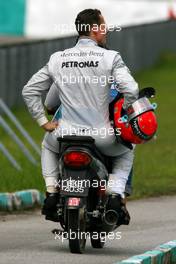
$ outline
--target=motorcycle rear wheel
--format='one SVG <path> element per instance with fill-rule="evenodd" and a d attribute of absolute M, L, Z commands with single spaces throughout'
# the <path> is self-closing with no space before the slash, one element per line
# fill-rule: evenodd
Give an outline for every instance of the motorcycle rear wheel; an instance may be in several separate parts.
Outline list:
<path fill-rule="evenodd" d="M 69 240 L 69 244 L 70 252 L 73 253 L 78 253 L 82 254 L 84 252 L 86 243 L 86 223 L 85 212 L 84 208 L 79 208 L 75 209 L 68 209 L 68 230 L 69 234 L 68 236 Z"/>

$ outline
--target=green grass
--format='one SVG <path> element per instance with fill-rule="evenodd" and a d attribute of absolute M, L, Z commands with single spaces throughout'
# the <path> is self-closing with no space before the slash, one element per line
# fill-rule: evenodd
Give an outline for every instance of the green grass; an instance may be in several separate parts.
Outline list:
<path fill-rule="evenodd" d="M 157 95 L 153 101 L 157 102 L 158 106 L 157 113 L 159 127 L 157 135 L 157 139 L 150 142 L 144 145 L 137 146 L 134 169 L 134 192 L 133 197 L 137 198 L 170 194 L 176 194 L 176 143 L 175 139 L 176 133 L 176 114 L 175 110 L 176 104 L 176 55 L 172 54 L 165 54 L 155 66 L 151 68 L 136 74 L 135 77 L 139 84 L 140 88 L 148 86 L 156 87 Z M 40 165 L 37 167 L 33 166 L 23 155 L 20 149 L 16 145 L 2 129 L 0 129 L 0 140 L 15 157 L 24 170 L 20 173 L 15 170 L 4 156 L 0 153 L 0 192 L 9 192 L 23 189 L 34 188 L 44 191 L 44 182 L 42 178 Z M 22 109 L 14 109 L 15 114 L 34 139 L 40 146 L 44 133 L 32 119 L 26 110 Z M 29 148 L 40 163 L 40 159 L 30 147 L 26 144 Z"/>
<path fill-rule="evenodd" d="M 155 66 L 149 69 L 139 73 L 135 77 L 141 87 L 151 86 L 156 88 L 157 93 L 156 98 L 152 100 L 158 103 L 158 107 L 156 112 L 159 126 L 156 141 L 153 141 L 144 145 L 137 146 L 136 152 L 134 176 L 134 197 L 138 198 L 140 197 L 161 195 L 172 194 L 176 194 L 176 143 L 175 139 L 176 135 L 176 113 L 175 109 L 176 105 L 176 55 L 172 54 L 165 54 Z"/>

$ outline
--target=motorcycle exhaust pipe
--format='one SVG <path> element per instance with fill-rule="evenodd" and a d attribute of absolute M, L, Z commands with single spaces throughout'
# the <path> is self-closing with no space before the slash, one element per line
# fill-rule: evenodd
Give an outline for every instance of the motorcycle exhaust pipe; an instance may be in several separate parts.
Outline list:
<path fill-rule="evenodd" d="M 109 226 L 115 226 L 117 224 L 118 220 L 118 213 L 114 210 L 110 209 L 112 210 L 109 210 L 105 213 L 104 218 L 104 222 Z"/>

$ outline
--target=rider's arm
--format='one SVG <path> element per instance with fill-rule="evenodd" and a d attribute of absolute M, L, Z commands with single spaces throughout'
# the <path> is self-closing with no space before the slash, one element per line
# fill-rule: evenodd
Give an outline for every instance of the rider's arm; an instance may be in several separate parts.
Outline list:
<path fill-rule="evenodd" d="M 123 108 L 126 109 L 135 101 L 138 99 L 139 90 L 138 85 L 134 79 L 131 75 L 129 70 L 123 61 L 119 53 L 117 53 L 114 59 L 113 64 L 113 69 L 112 74 L 114 78 L 118 85 L 118 91 L 124 95 L 124 103 Z"/>
<path fill-rule="evenodd" d="M 24 87 L 22 91 L 22 95 L 30 113 L 31 113 L 32 116 L 38 123 L 41 126 L 48 122 L 48 119 L 47 119 L 42 101 L 42 94 L 48 90 L 52 83 L 53 82 L 48 70 L 48 65 L 46 65 L 35 74 L 32 77 Z"/>
<path fill-rule="evenodd" d="M 52 76 L 50 73 L 48 64 L 32 76 L 32 77 L 29 81 L 24 87 L 22 91 L 22 95 L 27 106 L 29 111 L 34 119 L 38 122 L 38 124 L 42 127 L 47 131 L 51 132 L 52 131 L 58 126 L 58 122 L 49 122 L 45 114 L 44 106 L 42 102 L 42 96 L 45 92 L 49 90 L 50 87 L 53 82 Z"/>

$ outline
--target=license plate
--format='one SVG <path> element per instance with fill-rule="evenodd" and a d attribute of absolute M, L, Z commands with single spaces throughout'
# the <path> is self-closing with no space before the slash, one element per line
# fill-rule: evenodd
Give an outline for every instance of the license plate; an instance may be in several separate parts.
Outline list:
<path fill-rule="evenodd" d="M 73 197 L 75 198 L 69 198 L 68 201 L 68 206 L 79 206 L 80 202 L 80 198 L 79 198 Z"/>

